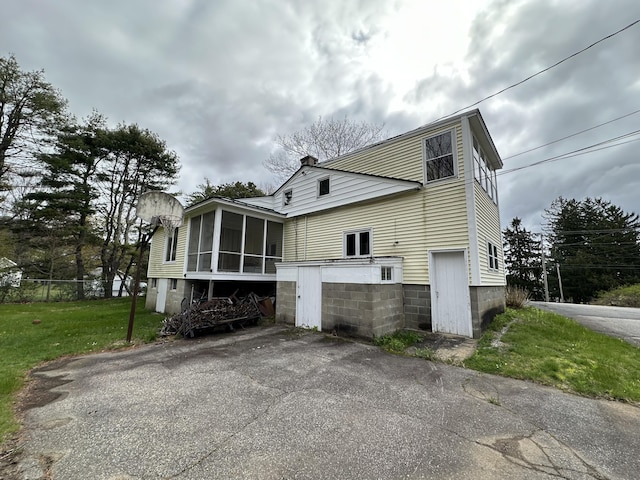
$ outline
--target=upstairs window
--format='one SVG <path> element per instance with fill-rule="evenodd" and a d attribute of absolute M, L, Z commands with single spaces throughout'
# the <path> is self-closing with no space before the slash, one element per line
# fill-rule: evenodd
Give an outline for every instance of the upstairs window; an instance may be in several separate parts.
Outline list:
<path fill-rule="evenodd" d="M 176 258 L 177 248 L 178 228 L 175 228 L 172 232 L 165 230 L 166 237 L 165 262 L 175 262 Z"/>
<path fill-rule="evenodd" d="M 318 197 L 322 196 L 329 195 L 330 191 L 330 180 L 327 176 L 327 178 L 320 179 L 318 182 Z"/>
<path fill-rule="evenodd" d="M 427 183 L 455 176 L 455 166 L 453 150 L 453 132 L 449 131 L 439 135 L 429 138 L 424 141 L 425 160 L 425 175 Z"/>
<path fill-rule="evenodd" d="M 499 264 L 498 249 L 496 245 L 491 242 L 488 242 L 488 263 L 489 269 L 495 271 L 499 270 Z"/>
<path fill-rule="evenodd" d="M 496 205 L 498 201 L 496 171 L 492 169 L 488 160 L 487 156 L 479 144 L 479 143 L 474 136 L 473 140 L 474 176 L 478 183 L 492 200 Z"/>
<path fill-rule="evenodd" d="M 344 257 L 352 257 L 371 256 L 371 230 L 362 230 L 364 231 L 350 232 L 344 233 Z"/>

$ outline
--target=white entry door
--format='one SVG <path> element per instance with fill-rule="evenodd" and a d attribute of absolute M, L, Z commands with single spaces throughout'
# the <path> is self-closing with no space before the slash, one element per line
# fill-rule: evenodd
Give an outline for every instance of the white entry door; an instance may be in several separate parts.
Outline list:
<path fill-rule="evenodd" d="M 300 327 L 321 329 L 322 284 L 320 267 L 298 267 L 297 293 L 296 308 L 296 326 Z"/>
<path fill-rule="evenodd" d="M 447 333 L 472 337 L 472 326 L 468 274 L 464 252 L 442 252 L 432 253 L 431 278 L 432 322 L 432 330 L 436 332 Z"/>
<path fill-rule="evenodd" d="M 157 284 L 157 294 L 155 310 L 156 312 L 165 313 L 166 300 L 168 285 L 168 279 L 159 278 Z"/>

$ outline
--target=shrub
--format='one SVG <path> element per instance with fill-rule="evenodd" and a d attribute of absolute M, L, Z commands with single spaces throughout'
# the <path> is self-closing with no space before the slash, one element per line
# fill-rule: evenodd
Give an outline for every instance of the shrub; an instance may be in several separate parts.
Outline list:
<path fill-rule="evenodd" d="M 507 286 L 505 294 L 506 303 L 507 307 L 519 309 L 525 307 L 529 299 L 529 292 L 525 289 L 519 287 Z"/>

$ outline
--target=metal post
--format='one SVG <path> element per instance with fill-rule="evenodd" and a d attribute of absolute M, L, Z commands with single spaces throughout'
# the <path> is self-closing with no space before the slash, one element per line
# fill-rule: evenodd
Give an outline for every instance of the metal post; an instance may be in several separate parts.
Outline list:
<path fill-rule="evenodd" d="M 140 246 L 140 250 L 138 260 L 136 267 L 136 271 L 133 290 L 127 334 L 126 342 L 129 343 L 131 342 L 134 320 L 135 316 L 137 299 L 139 290 L 140 276 L 140 271 L 142 262 L 143 254 L 146 244 L 146 239 L 143 239 Z"/>
<path fill-rule="evenodd" d="M 544 236 L 541 232 L 541 257 L 543 277 L 545 297 L 545 302 L 550 302 L 549 294 L 547 274 L 546 267 L 546 262 L 544 242 Z"/>
<path fill-rule="evenodd" d="M 566 302 L 565 301 L 563 293 L 563 288 L 560 270 L 560 265 L 558 264 L 556 264 L 556 268 L 557 272 L 559 285 L 560 295 L 560 302 L 562 303 Z"/>

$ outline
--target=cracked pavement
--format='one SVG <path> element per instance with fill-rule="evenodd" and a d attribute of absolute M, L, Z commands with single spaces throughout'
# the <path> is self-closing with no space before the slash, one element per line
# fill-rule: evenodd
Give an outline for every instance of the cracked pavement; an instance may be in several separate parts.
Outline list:
<path fill-rule="evenodd" d="M 424 478 L 431 479 L 635 479 L 640 469 L 640 409 L 636 406 L 575 396 L 545 387 L 418 359 L 389 355 L 372 346 L 320 334 L 270 326 L 191 340 L 178 340 L 115 353 L 90 355 L 55 363 L 33 373 L 34 377 L 58 381 L 53 391 L 61 396 L 48 404 L 29 409 L 25 415 L 24 450 L 20 463 L 23 479 L 204 479 L 219 478 L 298 479 Z"/>

